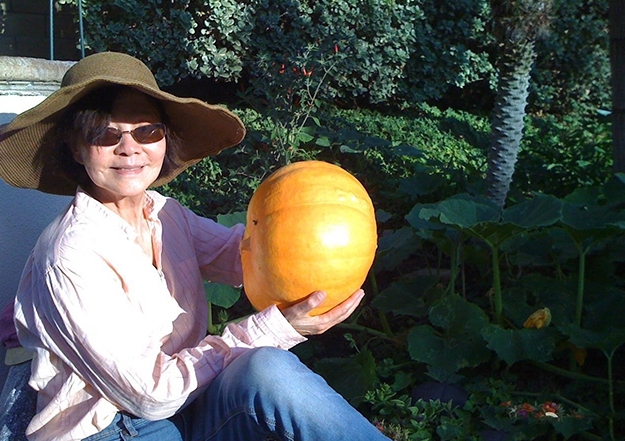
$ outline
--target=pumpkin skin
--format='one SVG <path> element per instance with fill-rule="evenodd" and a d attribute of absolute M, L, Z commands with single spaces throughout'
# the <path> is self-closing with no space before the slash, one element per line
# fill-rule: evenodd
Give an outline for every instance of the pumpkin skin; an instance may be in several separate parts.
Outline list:
<path fill-rule="evenodd" d="M 310 315 L 317 315 L 327 311 L 343 301 L 361 287 L 373 263 L 377 246 L 377 230 L 374 208 L 366 190 L 356 178 L 338 166 L 321 161 L 300 161 L 280 168 L 262 182 L 252 197 L 248 206 L 246 231 L 241 246 L 244 290 L 252 305 L 259 311 L 275 303 L 281 310 L 319 290 L 326 291 L 327 297 L 323 304 L 312 311 Z"/>

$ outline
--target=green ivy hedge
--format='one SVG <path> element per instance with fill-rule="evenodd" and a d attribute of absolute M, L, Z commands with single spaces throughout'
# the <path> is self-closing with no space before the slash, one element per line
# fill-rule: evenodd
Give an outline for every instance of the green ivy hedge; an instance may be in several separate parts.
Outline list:
<path fill-rule="evenodd" d="M 256 93 L 268 94 L 285 83 L 275 79 L 285 72 L 319 71 L 324 62 L 331 62 L 334 74 L 327 78 L 320 98 L 332 98 L 346 107 L 358 104 L 403 107 L 440 99 L 453 107 L 464 108 L 479 99 L 484 107 L 490 104 L 484 97 L 496 82 L 494 64 L 495 44 L 491 34 L 490 2 L 486 0 L 431 1 L 427 0 L 176 0 L 92 0 L 83 4 L 86 44 L 89 51 L 115 50 L 132 54 L 145 61 L 153 70 L 162 86 L 169 86 L 185 78 L 201 78 L 253 87 Z M 543 111 L 568 111 L 609 106 L 609 68 L 607 31 L 607 0 L 554 0 L 556 7 L 551 31 L 538 45 L 539 55 L 535 66 L 531 107 Z M 60 0 L 61 3 L 74 3 L 78 0 Z"/>

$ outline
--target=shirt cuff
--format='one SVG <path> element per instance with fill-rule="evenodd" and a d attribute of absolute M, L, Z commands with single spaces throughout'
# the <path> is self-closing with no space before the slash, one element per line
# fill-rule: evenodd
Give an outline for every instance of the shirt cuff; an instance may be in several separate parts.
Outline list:
<path fill-rule="evenodd" d="M 263 328 L 268 335 L 272 335 L 276 342 L 278 347 L 282 349 L 289 349 L 300 343 L 307 341 L 307 339 L 296 331 L 291 325 L 281 312 L 277 306 L 273 305 L 256 314 L 259 327 Z"/>

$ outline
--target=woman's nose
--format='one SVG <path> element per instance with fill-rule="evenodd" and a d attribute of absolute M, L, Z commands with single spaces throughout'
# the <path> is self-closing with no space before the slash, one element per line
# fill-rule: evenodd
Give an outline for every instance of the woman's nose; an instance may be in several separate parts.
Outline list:
<path fill-rule="evenodd" d="M 116 153 L 122 155 L 130 155 L 135 154 L 140 152 L 142 148 L 140 144 L 134 139 L 129 131 L 125 131 L 121 133 L 121 138 L 116 148 Z"/>

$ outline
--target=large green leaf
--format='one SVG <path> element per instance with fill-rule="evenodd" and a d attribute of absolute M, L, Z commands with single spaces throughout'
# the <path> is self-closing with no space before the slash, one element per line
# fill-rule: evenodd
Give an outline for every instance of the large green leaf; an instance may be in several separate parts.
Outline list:
<path fill-rule="evenodd" d="M 506 241 L 519 235 L 529 229 L 551 225 L 557 222 L 561 217 L 561 202 L 557 199 L 550 196 L 538 196 L 534 198 L 503 211 L 486 198 L 469 196 L 464 194 L 455 196 L 435 204 L 415 206 L 406 218 L 414 228 L 431 228 L 431 224 L 439 222 L 461 230 L 471 236 L 484 241 L 493 248 L 499 248 Z"/>
<path fill-rule="evenodd" d="M 574 435 L 579 434 L 586 431 L 592 427 L 592 418 L 581 418 L 577 416 L 565 416 L 565 417 L 556 419 L 550 421 L 554 428 L 559 434 L 563 435 L 565 439 L 569 439 Z"/>
<path fill-rule="evenodd" d="M 503 222 L 510 223 L 526 228 L 543 227 L 555 224 L 562 216 L 562 201 L 552 196 L 538 195 L 536 197 L 510 207 L 504 210 L 502 217 Z"/>
<path fill-rule="evenodd" d="M 225 226 L 230 227 L 240 223 L 245 224 L 246 222 L 246 212 L 233 212 L 235 213 L 222 214 L 218 215 L 217 218 L 218 223 Z"/>
<path fill-rule="evenodd" d="M 478 224 L 466 230 L 469 235 L 482 240 L 491 246 L 491 247 L 499 249 L 504 242 L 513 238 L 526 231 L 526 228 L 510 223 L 486 222 L 484 223 Z"/>
<path fill-rule="evenodd" d="M 576 230 L 587 230 L 594 231 L 608 229 L 614 230 L 618 229 L 619 222 L 623 222 L 624 218 L 623 214 L 612 209 L 608 206 L 573 203 L 566 201 L 563 204 L 562 216 L 561 223 Z"/>
<path fill-rule="evenodd" d="M 429 221 L 433 218 L 437 220 L 438 212 L 435 208 L 436 204 L 416 204 L 406 216 L 406 221 L 418 232 L 425 230 L 440 230 L 445 229 L 445 226 L 435 221 Z"/>
<path fill-rule="evenodd" d="M 485 198 L 472 198 L 465 195 L 460 195 L 440 202 L 429 212 L 423 214 L 429 217 L 438 217 L 442 223 L 455 226 L 462 228 L 471 228 L 478 224 L 486 222 L 494 222 L 498 221 L 501 213 L 498 207 L 493 204 Z"/>
<path fill-rule="evenodd" d="M 535 329 L 522 329 L 516 330 L 508 329 L 504 329 L 496 325 L 491 324 L 482 331 L 482 334 L 488 342 L 488 347 L 496 352 L 500 358 L 510 365 L 522 360 L 531 360 L 541 362 L 550 361 L 557 341 L 558 332 L 554 329 L 549 328 Z"/>
<path fill-rule="evenodd" d="M 562 332 L 570 337 L 571 342 L 578 347 L 587 348 L 596 348 L 608 354 L 609 354 L 625 343 L 625 329 L 618 329 L 614 328 L 601 331 L 592 331 L 580 328 L 574 324 L 571 324 L 561 327 Z"/>
<path fill-rule="evenodd" d="M 439 327 L 447 331 L 450 335 L 473 334 L 478 335 L 481 331 L 489 322 L 487 315 L 478 306 L 467 301 L 458 295 L 454 294 L 446 297 L 433 305 L 429 313 L 430 320 L 434 326 Z"/>
<path fill-rule="evenodd" d="M 376 271 L 390 270 L 394 269 L 416 251 L 420 243 L 420 238 L 416 235 L 414 230 L 409 227 L 403 227 L 403 228 L 381 236 L 378 241 L 378 247 L 376 255 L 375 265 Z"/>
<path fill-rule="evenodd" d="M 422 325 L 414 327 L 408 335 L 408 350 L 410 355 L 414 360 L 427 364 L 429 375 L 441 382 L 454 381 L 458 379 L 457 373 L 461 368 L 474 367 L 488 360 L 490 352 L 486 347 L 480 331 L 488 322 L 488 318 L 481 309 L 456 295 L 451 295 L 437 302 L 430 310 L 430 319 L 434 325 L 443 329 L 440 331 L 429 325 Z"/>
<path fill-rule="evenodd" d="M 455 382 L 460 378 L 457 373 L 460 369 L 468 367 L 475 367 L 488 359 L 490 353 L 486 349 L 482 339 L 478 334 L 477 339 L 467 335 L 452 337 L 447 335 L 439 336 L 431 326 L 421 325 L 412 329 L 408 336 L 408 347 L 411 358 L 428 365 L 428 372 L 430 376 L 441 382 Z"/>
<path fill-rule="evenodd" d="M 223 284 L 211 282 L 205 282 L 204 285 L 205 293 L 207 301 L 212 304 L 223 308 L 229 308 L 235 304 L 239 300 L 241 293 L 241 289 Z"/>
<path fill-rule="evenodd" d="M 378 294 L 373 300 L 371 305 L 383 312 L 392 312 L 396 314 L 401 314 L 421 317 L 427 315 L 427 310 L 424 300 L 426 293 L 439 279 L 433 276 L 426 276 L 411 280 L 404 280 L 395 282 Z"/>

